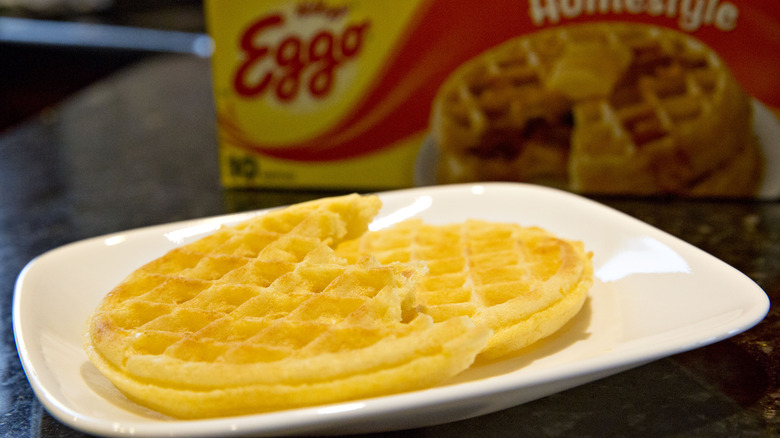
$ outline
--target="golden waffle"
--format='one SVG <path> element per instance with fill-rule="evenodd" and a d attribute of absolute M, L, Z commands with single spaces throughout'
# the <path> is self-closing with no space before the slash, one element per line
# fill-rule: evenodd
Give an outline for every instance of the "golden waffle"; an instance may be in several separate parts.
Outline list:
<path fill-rule="evenodd" d="M 361 235 L 381 204 L 376 197 L 349 196 L 322 200 L 273 211 L 174 250 L 134 272 L 104 298 L 90 319 L 85 334 L 85 349 L 91 361 L 128 398 L 167 415 L 184 418 L 228 416 L 348 400 L 422 388 L 436 384 L 468 367 L 486 343 L 490 331 L 477 327 L 466 317 L 435 323 L 431 317 L 418 313 L 414 304 L 413 283 L 420 269 L 406 264 L 380 265 L 370 257 L 349 264 L 328 246 Z"/>
<path fill-rule="evenodd" d="M 434 102 L 431 119 L 432 134 L 440 150 L 438 177 L 440 182 L 503 180 L 543 183 L 586 193 L 664 194 L 713 196 L 750 196 L 756 193 L 763 164 L 752 130 L 751 102 L 717 54 L 694 38 L 671 29 L 635 24 L 602 22 L 558 27 L 518 37 L 486 51 L 459 67 L 442 86 Z"/>
<path fill-rule="evenodd" d="M 337 254 L 354 261 L 368 253 L 383 263 L 400 262 L 424 263 L 429 270 L 418 282 L 417 301 L 436 322 L 467 315 L 479 326 L 490 328 L 494 333 L 481 357 L 496 358 L 518 350 L 557 331 L 581 309 L 593 280 L 591 257 L 584 249 L 582 243 L 560 239 L 537 227 L 469 220 L 462 223 L 445 225 L 431 225 L 414 218 L 389 228 L 367 233 L 358 239 L 344 242 L 337 249 Z"/>

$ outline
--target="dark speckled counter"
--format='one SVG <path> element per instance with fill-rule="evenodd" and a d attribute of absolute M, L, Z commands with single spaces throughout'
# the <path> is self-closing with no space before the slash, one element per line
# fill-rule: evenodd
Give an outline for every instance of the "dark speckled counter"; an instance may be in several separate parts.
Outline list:
<path fill-rule="evenodd" d="M 0 434 L 7 436 L 74 437 L 83 435 L 55 421 L 35 398 L 19 361 L 12 332 L 11 306 L 14 283 L 21 269 L 35 256 L 63 244 L 98 235 L 159 223 L 298 202 L 327 194 L 292 192 L 230 192 L 219 188 L 209 65 L 206 60 L 183 57 L 156 57 L 133 66 L 93 86 L 22 125 L 0 134 L 0 303 L 2 309 L 0 364 Z M 409 431 L 389 433 L 380 436 L 654 436 L 705 437 L 778 436 L 780 431 L 780 310 L 773 306 L 764 321 L 749 331 L 713 345 L 665 359 L 517 407 L 465 421 Z M 780 299 L 780 203 L 767 201 L 710 201 L 598 198 L 597 200 L 662 229 L 710 253 L 749 276 L 765 290 L 773 302 Z"/>

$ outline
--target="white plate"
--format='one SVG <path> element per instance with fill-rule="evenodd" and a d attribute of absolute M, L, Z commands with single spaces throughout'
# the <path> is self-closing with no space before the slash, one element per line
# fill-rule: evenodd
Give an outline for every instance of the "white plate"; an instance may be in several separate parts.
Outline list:
<path fill-rule="evenodd" d="M 105 293 L 136 267 L 177 246 L 205 235 L 221 224 L 232 224 L 258 212 L 224 216 L 151 227 L 85 240 L 56 249 L 36 258 L 21 272 L 16 285 L 13 308 L 13 324 L 19 356 L 35 392 L 50 413 L 71 427 L 95 434 L 152 436 L 325 434 L 384 431 L 450 422 L 504 409 L 686 350 L 694 349 L 743 332 L 760 321 L 769 309 L 768 297 L 753 281 L 731 267 L 692 246 L 617 211 L 569 193 L 532 185 L 492 184 L 428 187 L 379 194 L 385 204 L 376 223 L 393 222 L 415 215 L 435 224 L 474 218 L 539 225 L 566 238 L 582 240 L 593 253 L 596 280 L 584 310 L 560 332 L 524 355 L 472 368 L 445 385 L 409 393 L 303 409 L 214 420 L 176 421 L 138 407 L 121 396 L 86 359 L 81 347 L 81 334 L 86 318 Z"/>

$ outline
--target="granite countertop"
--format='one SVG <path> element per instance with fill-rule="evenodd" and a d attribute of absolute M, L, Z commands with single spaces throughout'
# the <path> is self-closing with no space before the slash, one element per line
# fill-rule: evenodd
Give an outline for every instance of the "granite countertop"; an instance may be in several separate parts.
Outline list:
<path fill-rule="evenodd" d="M 28 122 L 0 134 L 0 304 L 5 314 L 1 326 L 0 434 L 7 436 L 83 436 L 51 417 L 35 397 L 20 364 L 13 337 L 11 311 L 14 283 L 24 264 L 47 250 L 92 236 L 161 223 L 286 204 L 322 196 L 323 192 L 225 191 L 219 187 L 209 61 L 185 56 L 159 56 L 140 62 L 88 88 L 58 106 L 45 111 Z M 774 305 L 765 319 L 755 327 L 732 338 L 696 350 L 679 354 L 520 406 L 468 420 L 428 428 L 382 434 L 377 436 L 603 436 L 777 436 L 780 432 L 780 318 L 780 311 Z M 664 230 L 725 261 L 754 280 L 776 302 L 780 296 L 780 202 L 611 198 L 594 199 Z"/>

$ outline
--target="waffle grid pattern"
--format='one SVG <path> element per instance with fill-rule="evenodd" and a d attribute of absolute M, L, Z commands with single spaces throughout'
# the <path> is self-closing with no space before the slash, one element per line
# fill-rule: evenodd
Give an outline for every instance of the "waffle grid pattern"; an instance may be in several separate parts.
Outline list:
<path fill-rule="evenodd" d="M 218 231 L 212 235 L 175 250 L 137 270 L 109 294 L 94 313 L 86 334 L 86 349 L 93 362 L 129 398 L 168 415 L 185 418 L 222 416 L 309 405 L 401 391 L 433 385 L 467 368 L 485 344 L 490 331 L 476 328 L 466 317 L 438 323 L 415 309 L 412 282 L 419 272 L 414 266 L 397 264 L 383 266 L 369 257 L 352 264 L 337 256 L 327 242 L 335 245 L 357 228 L 366 229 L 368 217 L 362 217 L 356 225 L 348 212 L 323 210 L 281 212 Z"/>
<path fill-rule="evenodd" d="M 681 33 L 659 27 L 613 23 L 600 23 L 556 28 L 510 40 L 465 63 L 444 83 L 434 106 L 432 121 L 434 135 L 441 148 L 439 176 L 445 182 L 503 179 L 552 183 L 584 192 L 687 193 L 716 171 L 721 171 L 756 142 L 744 134 L 750 131 L 751 110 L 748 99 L 719 57 L 705 45 Z M 755 189 L 752 178 L 747 180 L 744 190 Z"/>
<path fill-rule="evenodd" d="M 338 246 L 337 253 L 353 261 L 366 254 L 374 256 L 382 263 L 403 262 L 424 263 L 429 269 L 418 283 L 417 300 L 436 322 L 459 316 L 468 316 L 478 325 L 488 327 L 496 333 L 481 357 L 495 358 L 520 349 L 557 330 L 581 308 L 585 298 L 585 293 L 592 283 L 592 269 L 590 261 L 581 244 L 558 239 L 540 228 L 472 220 L 450 225 L 431 225 L 414 218 L 390 228 L 366 234 L 358 240 L 348 241 Z"/>

